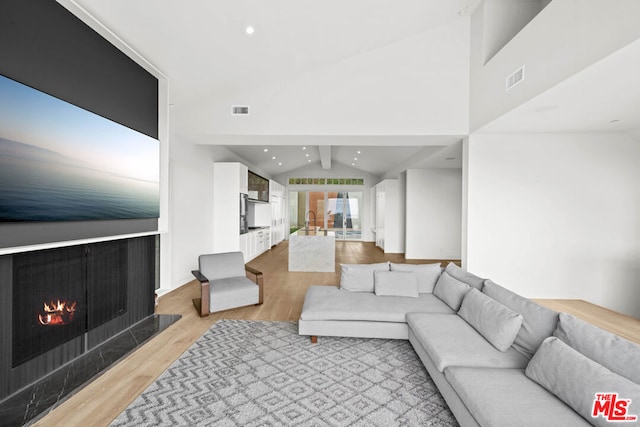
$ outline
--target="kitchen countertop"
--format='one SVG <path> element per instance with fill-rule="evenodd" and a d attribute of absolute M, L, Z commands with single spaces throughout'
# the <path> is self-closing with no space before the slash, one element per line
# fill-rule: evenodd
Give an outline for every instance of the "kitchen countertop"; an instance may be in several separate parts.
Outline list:
<path fill-rule="evenodd" d="M 333 231 L 329 231 L 327 230 L 325 235 L 325 230 L 321 230 L 313 231 L 311 230 L 305 231 L 304 228 L 293 233 L 292 235 L 303 236 L 335 236 L 335 232 Z"/>

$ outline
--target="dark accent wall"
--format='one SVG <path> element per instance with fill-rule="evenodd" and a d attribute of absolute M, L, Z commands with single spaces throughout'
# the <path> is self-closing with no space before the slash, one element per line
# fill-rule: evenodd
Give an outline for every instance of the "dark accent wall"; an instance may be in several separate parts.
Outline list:
<path fill-rule="evenodd" d="M 36 251 L 0 256 L 0 302 L 8 302 L 0 312 L 0 360 L 0 401 L 53 371 L 149 316 L 154 313 L 155 269 L 155 235 L 142 237 Z M 92 280 L 98 272 L 101 277 L 97 286 L 116 292 L 120 289 L 126 289 L 125 301 L 118 307 L 124 307 L 124 312 L 105 321 L 90 321 L 86 332 L 16 366 L 12 366 L 12 353 L 14 324 L 15 318 L 12 314 L 13 307 L 8 307 L 13 300 L 13 292 L 14 268 L 17 262 L 29 264 L 32 257 L 40 258 L 44 255 L 49 256 L 58 252 L 62 253 L 62 258 L 76 257 L 93 266 L 86 273 L 87 279 Z M 122 258 L 124 262 L 109 263 L 109 259 L 100 260 L 101 256 Z M 105 276 L 97 271 L 103 268 L 114 269 Z M 90 295 L 88 301 L 92 304 L 100 303 Z M 118 285 L 121 280 L 126 281 L 125 286 Z"/>
<path fill-rule="evenodd" d="M 158 135 L 158 80 L 152 75 L 54 0 L 1 0 L 0 5 L 0 73 L 6 76 L 157 139 Z M 157 219 L 99 221 L 62 223 L 14 224 L 0 223 L 0 248 L 24 246 L 62 241 L 153 231 L 157 231 Z"/>
<path fill-rule="evenodd" d="M 1 0 L 0 5 L 0 73 L 13 79 L 117 122 L 154 138 L 158 139 L 158 82 L 156 78 L 54 0 Z"/>

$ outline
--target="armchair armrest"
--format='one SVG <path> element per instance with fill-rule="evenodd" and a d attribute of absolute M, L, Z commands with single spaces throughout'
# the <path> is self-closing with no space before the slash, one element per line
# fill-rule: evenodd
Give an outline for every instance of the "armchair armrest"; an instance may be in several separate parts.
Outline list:
<path fill-rule="evenodd" d="M 191 272 L 198 281 L 202 283 L 203 282 L 207 282 L 210 280 L 204 276 L 199 270 L 192 270 Z"/>
<path fill-rule="evenodd" d="M 245 270 L 249 273 L 254 275 L 255 277 L 255 283 L 258 285 L 259 289 L 259 300 L 258 305 L 263 303 L 263 274 L 262 272 L 251 267 L 247 265 L 245 265 Z"/>
<path fill-rule="evenodd" d="M 195 277 L 200 283 L 200 288 L 201 298 L 197 298 L 193 300 L 194 305 L 202 317 L 208 316 L 210 312 L 210 305 L 209 280 L 198 270 L 193 270 L 192 273 Z"/>

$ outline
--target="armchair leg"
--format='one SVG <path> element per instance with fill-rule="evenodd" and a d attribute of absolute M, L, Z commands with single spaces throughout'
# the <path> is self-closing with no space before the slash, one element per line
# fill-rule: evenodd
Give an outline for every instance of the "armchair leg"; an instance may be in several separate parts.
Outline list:
<path fill-rule="evenodd" d="M 209 285 L 209 281 L 200 283 L 201 293 L 201 298 L 196 298 L 192 300 L 194 305 L 198 311 L 200 316 L 203 317 L 210 315 L 210 300 Z"/>
<path fill-rule="evenodd" d="M 310 336 L 311 342 L 313 344 L 317 344 L 318 340 L 318 336 L 312 336 L 314 335 Z"/>

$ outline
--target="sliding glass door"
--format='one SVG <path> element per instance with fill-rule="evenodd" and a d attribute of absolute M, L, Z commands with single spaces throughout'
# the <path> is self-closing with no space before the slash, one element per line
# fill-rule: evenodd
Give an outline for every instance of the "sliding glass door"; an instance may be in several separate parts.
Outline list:
<path fill-rule="evenodd" d="M 362 199 L 362 192 L 328 192 L 328 210 L 331 214 L 332 220 L 328 227 L 332 229 L 336 232 L 336 239 L 345 240 L 362 240 L 362 219 L 361 215 Z"/>
<path fill-rule="evenodd" d="M 324 192 L 296 192 L 292 191 L 289 195 L 290 209 L 290 226 L 291 232 L 309 226 L 334 231 L 338 240 L 362 240 L 362 210 L 363 193 L 359 191 L 351 192 L 332 191 Z"/>

